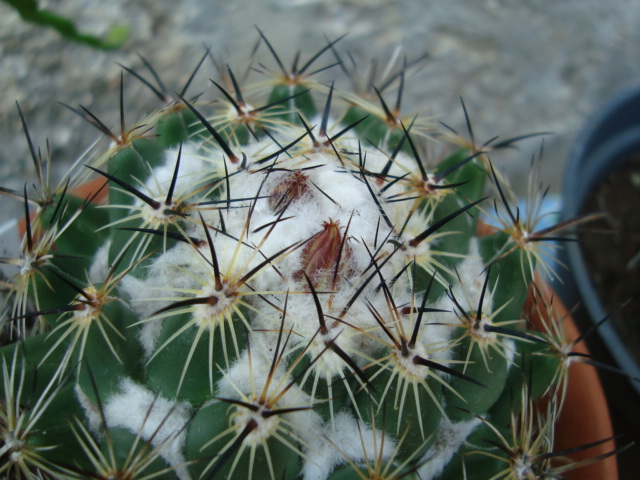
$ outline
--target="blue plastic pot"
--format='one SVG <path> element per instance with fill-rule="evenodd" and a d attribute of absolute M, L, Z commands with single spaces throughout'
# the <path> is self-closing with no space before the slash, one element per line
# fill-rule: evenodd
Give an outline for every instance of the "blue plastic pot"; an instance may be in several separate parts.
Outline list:
<path fill-rule="evenodd" d="M 640 154 L 640 86 L 617 96 L 607 103 L 588 123 L 576 140 L 570 154 L 564 177 L 562 219 L 571 219 L 581 214 L 583 205 L 588 196 L 593 194 L 601 180 L 607 177 L 608 173 L 623 166 L 633 154 Z M 568 308 L 578 304 L 574 317 L 583 331 L 611 313 L 606 310 L 591 280 L 579 242 L 565 245 L 561 259 L 570 268 L 562 273 L 564 285 L 555 287 Z M 589 346 L 597 359 L 605 358 L 629 376 L 640 378 L 640 366 L 629 351 L 612 322 L 608 321 L 602 324 L 588 340 Z M 610 390 L 610 403 L 626 413 L 625 417 L 640 431 L 640 416 L 638 410 L 640 403 L 640 382 L 607 373 L 601 376 L 606 390 Z M 640 301 L 639 297 L 631 301 Z"/>

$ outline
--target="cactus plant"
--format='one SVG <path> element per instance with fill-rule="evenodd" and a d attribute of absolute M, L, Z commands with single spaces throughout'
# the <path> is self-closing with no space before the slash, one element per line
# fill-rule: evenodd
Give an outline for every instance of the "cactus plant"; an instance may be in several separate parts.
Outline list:
<path fill-rule="evenodd" d="M 531 326 L 522 310 L 537 265 L 546 264 L 541 243 L 565 225 L 536 229 L 536 197 L 526 219 L 513 206 L 505 177 L 491 165 L 490 154 L 528 136 L 477 143 L 464 105 L 468 133 L 400 113 L 401 99 L 414 64 L 406 61 L 378 83 L 349 93 L 318 79 L 338 63 L 354 79 L 356 73 L 341 62 L 335 41 L 325 45 L 303 65 L 287 69 L 261 31 L 258 36 L 277 66 L 269 81 L 243 86 L 229 66 L 210 84 L 216 99 L 186 93 L 208 50 L 181 93 L 172 94 L 145 60 L 151 77 L 125 66 L 125 71 L 146 85 L 163 103 L 156 111 L 127 129 L 122 101 L 119 134 L 86 108 L 73 108 L 112 141 L 109 147 L 92 151 L 57 188 L 47 179 L 46 162 L 31 141 L 25 116 L 19 111 L 38 177 L 34 187 L 2 192 L 19 200 L 26 224 L 20 252 L 1 261 L 17 268 L 7 283 L 2 328 L 3 395 L 0 401 L 1 473 L 9 478 L 181 479 L 251 478 L 296 479 L 558 478 L 569 468 L 553 466 L 553 423 L 562 405 L 571 348 L 553 314 L 540 330 Z M 72 192 L 91 176 L 101 183 L 88 197 Z M 477 220 L 483 215 L 495 215 L 497 227 L 483 236 Z M 437 143 L 443 154 L 425 155 L 423 146 Z M 535 398 L 546 397 L 546 409 L 533 408 Z M 394 85 L 397 89 L 395 108 L 387 103 Z"/>

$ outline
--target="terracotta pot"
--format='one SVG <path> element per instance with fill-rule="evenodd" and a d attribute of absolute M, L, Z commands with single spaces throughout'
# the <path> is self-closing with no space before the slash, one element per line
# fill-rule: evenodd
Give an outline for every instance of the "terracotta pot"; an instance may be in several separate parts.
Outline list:
<path fill-rule="evenodd" d="M 597 372 L 594 367 L 580 362 L 574 362 L 570 367 L 568 389 L 564 407 L 556 426 L 555 451 L 569 450 L 587 444 L 606 439 L 610 440 L 590 449 L 574 453 L 568 456 L 572 462 L 592 458 L 612 452 L 616 447 L 613 438 L 613 428 L 607 400 Z M 568 472 L 563 476 L 568 480 L 615 480 L 619 478 L 616 456 L 611 456 L 602 460 Z M 563 319 L 568 341 L 574 341 L 580 334 L 575 322 L 563 303 L 548 284 L 537 273 L 534 280 L 545 304 L 553 304 L 555 317 Z M 530 294 L 523 310 L 535 312 L 532 321 L 536 327 L 541 327 L 541 319 L 536 317 L 537 309 L 531 308 L 534 300 Z M 487 235 L 495 232 L 492 227 L 481 222 L 478 226 L 477 235 Z M 574 347 L 573 351 L 582 354 L 589 354 L 589 350 L 583 341 Z"/>
<path fill-rule="evenodd" d="M 564 407 L 556 426 L 555 451 L 569 450 L 593 442 L 606 439 L 610 440 L 587 450 L 577 452 L 568 456 L 573 462 L 606 454 L 617 448 L 612 438 L 613 430 L 608 405 L 602 386 L 595 368 L 580 362 L 575 362 L 570 365 L 568 389 Z M 618 480 L 617 456 L 611 456 L 604 459 L 566 473 L 564 477 L 568 480 Z M 540 280 L 538 275 L 536 282 L 546 304 L 553 304 L 556 318 L 563 318 L 568 340 L 573 342 L 579 335 L 578 328 L 566 308 L 546 282 Z M 574 347 L 573 351 L 584 354 L 590 353 L 582 341 Z M 525 310 L 531 305 L 532 297 L 529 297 Z"/>

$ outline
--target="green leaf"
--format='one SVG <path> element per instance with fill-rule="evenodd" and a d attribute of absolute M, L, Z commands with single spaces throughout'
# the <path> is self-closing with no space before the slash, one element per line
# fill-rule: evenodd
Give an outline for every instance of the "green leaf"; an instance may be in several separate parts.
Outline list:
<path fill-rule="evenodd" d="M 78 31 L 73 21 L 47 10 L 38 8 L 37 0 L 1 0 L 16 10 L 25 21 L 39 25 L 49 27 L 54 29 L 64 37 L 70 40 L 84 44 L 98 49 L 109 50 L 117 49 L 124 44 L 128 37 L 130 29 L 129 25 L 117 25 L 109 30 L 103 39 L 87 34 L 82 33 Z"/>

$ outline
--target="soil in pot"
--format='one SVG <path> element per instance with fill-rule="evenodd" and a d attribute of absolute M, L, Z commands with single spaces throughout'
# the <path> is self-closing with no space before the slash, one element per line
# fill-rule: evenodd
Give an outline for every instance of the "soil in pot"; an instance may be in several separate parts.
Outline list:
<path fill-rule="evenodd" d="M 606 311 L 612 312 L 629 299 L 631 300 L 612 321 L 620 337 L 636 360 L 640 364 L 640 165 L 640 152 L 635 154 L 618 169 L 608 174 L 587 199 L 581 213 L 603 212 L 603 217 L 599 220 L 591 223 L 587 233 L 582 236 L 581 241 L 584 258 L 594 286 Z"/>

